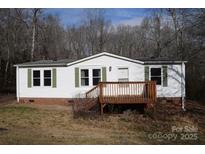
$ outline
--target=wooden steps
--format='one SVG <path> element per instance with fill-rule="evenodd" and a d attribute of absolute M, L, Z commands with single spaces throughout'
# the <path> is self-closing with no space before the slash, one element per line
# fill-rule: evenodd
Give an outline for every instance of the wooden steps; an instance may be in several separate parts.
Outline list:
<path fill-rule="evenodd" d="M 99 104 L 98 100 L 98 96 L 97 98 L 80 98 L 76 99 L 73 103 L 73 111 L 76 112 L 84 112 L 97 111 L 98 113 L 98 104 L 99 106 L 98 102 Z"/>

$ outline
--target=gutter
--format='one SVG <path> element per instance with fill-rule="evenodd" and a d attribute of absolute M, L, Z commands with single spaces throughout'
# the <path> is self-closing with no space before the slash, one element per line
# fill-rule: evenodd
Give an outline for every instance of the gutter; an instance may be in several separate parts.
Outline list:
<path fill-rule="evenodd" d="M 187 63 L 187 61 L 145 61 L 144 64 L 149 65 L 154 65 L 167 64 L 167 65 L 172 64 L 180 64 L 181 65 L 183 63 Z"/>
<path fill-rule="evenodd" d="M 30 64 L 26 65 L 16 64 L 18 65 L 12 65 L 15 67 L 51 67 L 58 66 L 56 67 L 60 66 L 65 67 L 68 65 L 66 64 L 32 64 L 28 65 Z"/>

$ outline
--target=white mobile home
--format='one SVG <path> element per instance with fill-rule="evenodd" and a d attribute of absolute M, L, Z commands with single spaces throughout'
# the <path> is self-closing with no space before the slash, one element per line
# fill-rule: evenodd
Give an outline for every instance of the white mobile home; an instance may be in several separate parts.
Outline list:
<path fill-rule="evenodd" d="M 67 59 L 54 61 L 50 60 L 45 60 L 25 63 L 16 65 L 16 82 L 17 86 L 16 92 L 18 101 L 33 100 L 31 101 L 47 99 L 45 100 L 64 100 L 81 97 L 85 97 L 85 93 L 100 83 L 98 82 L 115 82 L 119 83 L 126 82 L 143 82 L 152 80 L 156 82 L 156 96 L 159 98 L 178 98 L 180 99 L 185 97 L 185 61 L 156 60 L 138 59 L 132 59 L 120 56 L 105 52 L 104 52 L 78 60 L 71 60 Z M 131 94 L 134 89 L 133 88 L 128 90 Z M 116 94 L 120 96 L 120 93 Z"/>

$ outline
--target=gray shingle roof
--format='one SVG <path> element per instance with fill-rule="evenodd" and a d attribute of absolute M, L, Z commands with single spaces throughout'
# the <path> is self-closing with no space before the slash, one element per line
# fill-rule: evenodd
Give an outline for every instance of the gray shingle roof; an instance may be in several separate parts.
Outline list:
<path fill-rule="evenodd" d="M 150 57 L 152 58 L 148 57 L 142 57 L 135 59 L 141 61 L 142 61 L 146 64 L 182 64 L 180 63 L 185 62 L 187 61 L 182 61 L 182 60 L 175 58 L 177 59 L 173 59 L 166 57 L 160 57 L 154 58 Z"/>
<path fill-rule="evenodd" d="M 41 60 L 32 62 L 28 62 L 20 64 L 15 65 L 13 66 L 26 67 L 35 67 L 46 66 L 44 67 L 49 66 L 67 66 L 67 64 L 74 62 L 78 60 L 81 60 L 79 59 L 63 59 L 59 60 Z M 139 61 L 143 63 L 140 64 L 180 64 L 183 62 L 179 60 L 171 60 L 167 58 L 163 57 L 157 58 L 151 58 L 144 57 L 140 58 L 134 59 Z M 103 53 L 106 54 L 108 53 Z M 96 56 L 98 55 L 97 53 Z M 124 58 L 126 58 L 125 56 Z"/>
<path fill-rule="evenodd" d="M 16 66 L 28 67 L 31 66 L 29 67 L 34 66 L 66 66 L 68 62 L 69 63 L 73 62 L 76 60 L 74 59 L 63 59 L 59 60 L 42 60 L 30 62 L 27 62 L 15 65 Z"/>

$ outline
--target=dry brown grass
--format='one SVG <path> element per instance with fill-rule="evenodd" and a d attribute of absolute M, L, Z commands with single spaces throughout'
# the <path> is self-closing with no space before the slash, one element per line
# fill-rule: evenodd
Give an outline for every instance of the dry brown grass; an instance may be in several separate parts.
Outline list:
<path fill-rule="evenodd" d="M 151 113 L 140 114 L 128 111 L 123 114 L 106 114 L 102 116 L 93 116 L 73 118 L 72 110 L 70 106 L 50 105 L 20 104 L 18 104 L 14 101 L 9 101 L 7 105 L 0 105 L 0 144 L 205 144 L 204 119 L 204 112 L 195 113 L 193 109 L 184 113 L 177 110 L 173 109 L 176 113 L 171 112 L 171 108 L 162 104 L 158 106 L 156 111 L 153 116 Z M 148 139 L 148 134 L 152 134 L 159 131 L 165 133 L 171 132 L 171 126 L 195 126 L 199 129 L 198 134 L 198 140 L 185 141 L 179 139 L 174 141 L 153 139 Z M 170 112 L 166 111 L 167 108 Z"/>

